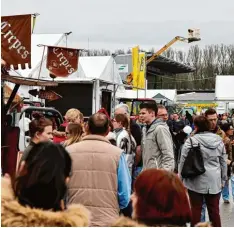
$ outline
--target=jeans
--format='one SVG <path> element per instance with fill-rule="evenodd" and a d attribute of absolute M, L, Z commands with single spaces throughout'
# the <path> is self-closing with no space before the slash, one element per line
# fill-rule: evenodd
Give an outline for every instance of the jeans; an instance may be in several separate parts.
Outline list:
<path fill-rule="evenodd" d="M 231 177 L 231 182 L 232 196 L 234 202 L 234 173 Z"/>
<path fill-rule="evenodd" d="M 229 181 L 228 179 L 225 183 L 225 184 L 222 190 L 222 196 L 224 201 L 229 201 Z"/>
<path fill-rule="evenodd" d="M 201 222 L 206 222 L 206 203 L 204 198 L 203 201 L 201 215 Z"/>
<path fill-rule="evenodd" d="M 190 199 L 192 214 L 192 221 L 191 225 L 194 226 L 198 223 L 200 222 L 201 218 L 202 207 L 205 199 L 206 204 L 207 206 L 209 217 L 213 227 L 221 227 L 221 220 L 220 216 L 219 207 L 220 193 L 216 194 L 202 194 L 189 190 L 188 191 L 188 192 Z"/>
<path fill-rule="evenodd" d="M 222 191 L 222 194 L 223 200 L 229 200 L 230 196 L 229 195 L 229 180 L 225 182 L 225 185 Z M 233 202 L 234 200 L 234 174 L 233 174 L 230 179 L 231 183 L 231 187 Z"/>

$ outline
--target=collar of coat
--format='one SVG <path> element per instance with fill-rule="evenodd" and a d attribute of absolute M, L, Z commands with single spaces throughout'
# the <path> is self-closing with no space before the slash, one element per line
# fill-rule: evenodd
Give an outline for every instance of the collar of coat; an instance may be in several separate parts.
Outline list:
<path fill-rule="evenodd" d="M 146 131 L 147 134 L 155 130 L 155 128 L 159 125 L 165 125 L 166 127 L 166 123 L 160 118 L 159 119 L 155 119 L 150 125 L 146 125 L 145 127 Z"/>
<path fill-rule="evenodd" d="M 90 217 L 89 211 L 81 205 L 73 205 L 69 206 L 67 210 L 58 212 L 46 211 L 39 209 L 32 208 L 23 206 L 19 204 L 14 195 L 11 185 L 10 180 L 6 178 L 2 178 L 1 181 L 1 226 L 6 227 L 6 226 L 15 227 L 30 227 L 34 226 L 35 227 L 43 226 L 58 227 L 60 226 L 65 227 L 69 227 L 88 226 Z"/>
<path fill-rule="evenodd" d="M 82 141 L 91 140 L 104 141 L 102 142 L 111 143 L 109 141 L 106 137 L 99 135 L 93 135 L 92 134 L 85 136 L 82 140 Z"/>

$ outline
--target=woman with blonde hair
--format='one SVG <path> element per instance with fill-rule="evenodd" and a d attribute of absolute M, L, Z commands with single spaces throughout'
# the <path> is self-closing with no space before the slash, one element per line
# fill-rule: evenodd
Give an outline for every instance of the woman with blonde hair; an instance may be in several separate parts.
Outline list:
<path fill-rule="evenodd" d="M 68 124 L 70 123 L 74 123 L 83 124 L 83 115 L 78 109 L 72 108 L 66 112 L 66 113 L 64 117 L 65 119 L 64 123 L 61 124 L 58 130 L 55 130 L 53 131 L 54 139 L 53 141 L 56 143 L 60 143 L 66 140 L 66 135 L 65 130 Z"/>
<path fill-rule="evenodd" d="M 63 146 L 66 147 L 70 145 L 78 142 L 81 141 L 82 136 L 83 132 L 83 129 L 81 124 L 75 123 L 69 123 L 67 127 L 66 128 L 66 138 L 67 138 L 64 143 Z"/>

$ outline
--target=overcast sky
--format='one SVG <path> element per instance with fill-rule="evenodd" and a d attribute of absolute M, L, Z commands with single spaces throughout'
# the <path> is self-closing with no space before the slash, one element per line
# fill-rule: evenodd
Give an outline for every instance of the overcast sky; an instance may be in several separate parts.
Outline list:
<path fill-rule="evenodd" d="M 89 38 L 89 48 L 103 48 L 113 50 L 120 48 L 127 49 L 139 44 L 141 48 L 146 48 L 155 47 L 156 49 L 168 42 L 177 35 L 186 36 L 188 28 L 200 28 L 202 41 L 196 44 L 203 46 L 207 44 L 234 44 L 234 0 L 141 0 L 119 0 L 117 1 L 109 0 L 9 0 L 1 0 L 1 11 L 2 15 L 10 15 L 32 13 L 39 13 L 40 15 L 37 20 L 35 29 L 35 33 L 62 33 L 71 31 L 73 32 L 69 39 L 76 48 L 87 48 Z M 173 47 L 186 49 L 189 44 L 177 44 Z"/>

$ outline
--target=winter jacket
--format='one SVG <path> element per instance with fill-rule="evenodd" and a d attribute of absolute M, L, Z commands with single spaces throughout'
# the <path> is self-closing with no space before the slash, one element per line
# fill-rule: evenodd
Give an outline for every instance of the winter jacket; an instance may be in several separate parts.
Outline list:
<path fill-rule="evenodd" d="M 164 169 L 169 171 L 173 171 L 175 165 L 173 147 L 173 143 L 171 135 L 169 129 L 167 125 L 163 120 L 159 119 L 156 119 L 150 126 L 148 130 L 146 125 L 143 129 L 142 146 L 143 169 L 155 168 Z"/>
<path fill-rule="evenodd" d="M 213 133 L 209 132 L 202 133 L 196 134 L 191 138 L 194 146 L 200 145 L 200 147 L 202 154 L 206 171 L 205 173 L 194 178 L 183 178 L 183 182 L 186 188 L 192 191 L 203 194 L 218 194 L 222 189 L 222 184 L 224 184 L 227 179 L 227 175 L 226 152 L 224 144 L 221 138 L 217 135 Z M 179 173 L 180 175 L 186 158 L 191 147 L 190 139 L 187 139 L 182 149 L 180 162 L 179 165 Z"/>
<path fill-rule="evenodd" d="M 125 152 L 126 156 L 125 157 L 129 170 L 131 176 L 133 172 L 133 168 L 135 161 L 136 146 L 136 142 L 132 135 L 129 134 L 125 128 L 120 128 L 122 129 L 115 129 L 114 132 L 116 135 L 116 146 L 120 148 L 121 150 Z"/>
<path fill-rule="evenodd" d="M 70 155 L 73 161 L 73 165 L 72 170 L 73 174 L 68 185 L 68 204 L 75 203 L 81 203 L 91 211 L 92 215 L 91 222 L 91 226 L 107 226 L 119 216 L 118 187 L 118 170 L 119 162 L 122 152 L 119 148 L 110 144 L 106 137 L 97 135 L 87 135 L 82 141 L 71 145 L 66 148 Z"/>
<path fill-rule="evenodd" d="M 22 206 L 18 202 L 15 198 L 11 185 L 10 180 L 2 177 L 1 182 L 1 226 L 4 227 L 83 227 L 89 225 L 89 221 L 90 213 L 86 208 L 81 205 L 73 205 L 69 206 L 67 210 L 63 211 L 54 212 Z"/>

